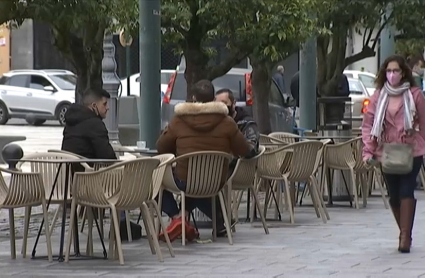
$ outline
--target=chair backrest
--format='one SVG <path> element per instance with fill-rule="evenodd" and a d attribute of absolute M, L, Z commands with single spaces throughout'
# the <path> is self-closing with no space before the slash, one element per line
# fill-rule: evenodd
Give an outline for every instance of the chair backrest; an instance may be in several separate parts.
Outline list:
<path fill-rule="evenodd" d="M 233 173 L 228 180 L 234 185 L 243 186 L 247 186 L 251 185 L 254 181 L 256 172 L 258 159 L 263 155 L 266 149 L 263 145 L 259 147 L 259 152 L 256 156 L 249 159 L 240 158 L 237 162 Z"/>
<path fill-rule="evenodd" d="M 138 208 L 143 202 L 151 199 L 153 189 L 152 182 L 154 171 L 160 163 L 159 158 L 139 158 L 119 163 L 124 166 L 123 175 L 120 186 L 119 192 L 117 196 L 116 205 L 118 207 L 130 209 Z M 114 166 L 119 167 L 120 165 Z"/>
<path fill-rule="evenodd" d="M 274 138 L 264 134 L 260 134 L 259 141 L 259 142 L 261 145 L 276 144 L 283 144 L 288 143 L 283 141 L 282 141 L 277 138 Z"/>
<path fill-rule="evenodd" d="M 36 162 L 30 162 L 31 171 L 32 172 L 37 172 L 41 174 L 44 186 L 45 186 L 46 198 L 50 195 L 53 186 L 57 176 L 57 180 L 54 192 L 53 193 L 52 200 L 62 200 L 65 195 L 65 185 L 67 175 L 69 183 L 72 179 L 72 175 L 71 171 L 67 174 L 65 165 L 62 165 L 58 173 L 60 163 L 43 163 L 42 160 L 48 160 L 52 159 L 56 160 L 65 159 L 80 159 L 78 156 L 71 154 L 51 152 L 41 152 L 24 156 L 23 159 L 29 159 L 40 160 L 40 163 Z M 18 169 L 22 167 L 22 165 L 29 162 L 21 162 L 17 164 Z M 68 190 L 67 194 L 67 198 L 70 198 L 70 191 Z"/>
<path fill-rule="evenodd" d="M 3 177 L 0 178 L 0 205 L 7 207 L 20 207 L 25 206 L 36 205 L 40 204 L 45 196 L 45 192 L 42 178 L 40 173 L 34 173 L 16 172 L 11 175 L 9 186 L 5 188 L 5 183 Z M 1 171 L 0 172 L 0 176 L 2 176 Z"/>
<path fill-rule="evenodd" d="M 323 142 L 317 141 L 304 141 L 292 144 L 291 143 L 292 153 L 292 158 L 288 168 L 287 175 L 288 180 L 293 181 L 307 181 L 316 171 L 318 166 L 318 162 L 320 158 L 324 146 Z"/>
<path fill-rule="evenodd" d="M 62 150 L 50 149 L 49 148 L 48 153 L 56 153 L 65 154 L 72 155 L 76 157 L 82 158 L 82 159 L 86 157 L 82 156 L 81 156 L 77 154 L 70 152 Z"/>
<path fill-rule="evenodd" d="M 353 151 L 353 143 L 361 139 L 359 138 L 355 138 L 348 141 L 340 143 L 334 144 L 329 144 L 326 148 L 325 155 L 326 165 L 332 169 L 344 169 L 353 168 L 356 166 L 356 162 L 355 155 Z"/>
<path fill-rule="evenodd" d="M 174 159 L 176 157 L 172 154 L 161 154 L 163 155 L 159 155 L 152 157 L 160 160 L 160 165 L 154 170 L 152 179 L 152 183 L 153 189 L 151 199 L 152 199 L 156 198 L 158 194 L 164 178 L 164 175 L 167 169 L 167 165 L 170 161 Z"/>
<path fill-rule="evenodd" d="M 282 177 L 282 173 L 285 172 L 291 159 L 292 155 L 292 150 L 290 146 L 293 144 L 289 144 L 285 145 L 279 145 L 276 147 L 271 147 L 267 146 L 265 151 L 262 156 L 259 157 L 257 163 L 257 172 L 260 176 L 264 177 L 273 178 L 277 178 Z"/>
<path fill-rule="evenodd" d="M 226 180 L 225 173 L 232 157 L 231 155 L 223 152 L 211 151 L 203 151 L 199 152 L 195 152 L 183 155 L 178 157 L 169 163 L 183 161 L 187 162 L 187 176 L 185 192 L 187 196 L 201 197 L 199 196 L 208 197 L 215 196 L 221 190 L 224 185 Z"/>
<path fill-rule="evenodd" d="M 273 132 L 275 133 L 270 133 L 269 136 L 273 138 L 278 139 L 286 143 L 291 143 L 291 144 L 296 142 L 296 141 L 301 137 L 295 134 L 284 132 Z"/>

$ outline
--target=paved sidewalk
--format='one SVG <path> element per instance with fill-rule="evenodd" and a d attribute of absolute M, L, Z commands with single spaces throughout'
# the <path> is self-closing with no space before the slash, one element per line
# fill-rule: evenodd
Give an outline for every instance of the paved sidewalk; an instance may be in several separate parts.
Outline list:
<path fill-rule="evenodd" d="M 418 192 L 419 199 L 414 234 L 414 247 L 411 254 L 399 254 L 396 250 L 398 236 L 395 224 L 389 210 L 385 210 L 381 198 L 370 198 L 368 208 L 357 210 L 346 207 L 329 208 L 331 219 L 326 225 L 316 218 L 312 207 L 304 206 L 296 209 L 296 225 L 290 226 L 286 212 L 283 222 L 269 222 L 270 235 L 265 235 L 260 223 L 238 225 L 234 238 L 234 245 L 230 246 L 225 238 L 214 243 L 204 244 L 191 243 L 184 247 L 178 241 L 174 242 L 176 257 L 171 258 L 164 245 L 162 247 L 165 262 L 161 263 L 152 255 L 145 239 L 138 241 L 124 244 L 125 266 L 120 266 L 118 261 L 98 260 L 73 260 L 69 264 L 56 262 L 49 263 L 45 260 L 22 259 L 20 255 L 16 261 L 12 261 L 9 256 L 9 242 L 4 240 L 8 237 L 7 231 L 0 231 L 0 255 L 1 277 L 96 277 L 100 276 L 111 277 L 330 277 L 360 278 L 365 277 L 379 278 L 384 277 L 425 277 L 425 268 L 423 264 L 425 256 L 425 241 L 424 237 L 425 219 L 424 192 Z M 59 252 L 58 228 L 53 237 L 54 254 Z M 42 237 L 38 249 L 37 255 L 46 255 L 44 237 Z M 206 240 L 211 234 L 210 230 L 201 230 L 201 237 Z M 97 236 L 95 253 L 100 256 L 102 251 Z M 85 250 L 86 235 L 80 235 L 81 249 Z M 28 256 L 32 248 L 34 238 L 30 238 Z M 19 256 L 21 240 L 18 240 L 17 247 Z"/>

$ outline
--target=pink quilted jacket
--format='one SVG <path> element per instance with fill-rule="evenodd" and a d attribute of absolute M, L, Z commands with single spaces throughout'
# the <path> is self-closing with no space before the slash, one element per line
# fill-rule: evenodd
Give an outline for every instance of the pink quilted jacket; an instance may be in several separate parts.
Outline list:
<path fill-rule="evenodd" d="M 415 133 L 411 136 L 405 135 L 404 128 L 404 113 L 401 106 L 394 119 L 386 115 L 384 121 L 384 126 L 382 134 L 382 143 L 406 143 L 414 145 L 414 156 L 425 156 L 425 99 L 420 89 L 414 86 L 411 90 L 415 104 L 416 104 L 417 116 L 414 123 Z M 364 115 L 362 127 L 362 139 L 364 144 L 363 151 L 363 159 L 365 160 L 374 157 L 379 160 L 382 154 L 382 144 L 378 144 L 376 138 L 371 138 L 370 134 L 373 124 L 376 107 L 379 97 L 380 91 L 376 90 L 372 97 L 370 98 L 370 102 L 367 108 L 367 111 Z M 403 106 L 403 101 L 399 104 Z"/>

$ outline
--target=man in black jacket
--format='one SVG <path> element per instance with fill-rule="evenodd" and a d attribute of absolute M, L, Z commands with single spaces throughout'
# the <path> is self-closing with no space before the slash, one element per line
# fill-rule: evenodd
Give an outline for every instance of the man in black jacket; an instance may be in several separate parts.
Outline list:
<path fill-rule="evenodd" d="M 250 146 L 251 152 L 245 157 L 248 158 L 253 157 L 258 153 L 259 143 L 259 135 L 258 128 L 256 123 L 248 113 L 241 107 L 236 107 L 236 101 L 234 97 L 233 92 L 229 89 L 225 88 L 216 92 L 215 97 L 215 101 L 223 102 L 228 108 L 229 112 L 229 116 L 233 118 L 237 124 L 240 131 L 244 134 L 245 138 Z M 230 171 L 233 170 L 237 160 L 235 159 L 230 165 Z"/>
<path fill-rule="evenodd" d="M 65 115 L 66 125 L 63 132 L 62 150 L 68 151 L 88 158 L 107 159 L 116 159 L 115 153 L 109 142 L 108 131 L 103 121 L 109 109 L 108 102 L 110 96 L 108 92 L 102 89 L 89 89 L 84 93 L 83 100 L 83 104 L 72 104 Z"/>
<path fill-rule="evenodd" d="M 116 155 L 109 141 L 108 131 L 103 121 L 109 109 L 108 102 L 110 98 L 110 94 L 106 91 L 102 89 L 88 89 L 84 94 L 81 104 L 72 104 L 65 115 L 65 120 L 66 124 L 63 133 L 62 150 L 74 153 L 87 158 L 100 159 L 117 159 Z M 132 239 L 141 239 L 141 226 L 130 222 L 131 227 Z M 120 227 L 121 240 L 127 240 L 127 229 L 125 223 L 125 214 L 122 213 Z M 75 171 L 85 171 L 80 165 L 74 168 Z"/>

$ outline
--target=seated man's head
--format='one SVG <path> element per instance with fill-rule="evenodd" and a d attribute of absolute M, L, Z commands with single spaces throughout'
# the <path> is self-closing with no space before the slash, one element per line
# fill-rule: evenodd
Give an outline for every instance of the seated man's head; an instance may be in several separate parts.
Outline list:
<path fill-rule="evenodd" d="M 215 90 L 213 84 L 208 80 L 200 80 L 192 86 L 192 90 L 193 96 L 192 98 L 194 102 L 198 102 L 205 103 L 214 101 L 214 92 Z"/>
<path fill-rule="evenodd" d="M 109 109 L 108 104 L 108 100 L 110 99 L 110 95 L 106 90 L 102 89 L 87 89 L 84 93 L 83 100 L 82 98 L 83 104 L 83 105 L 87 107 L 103 119 L 106 118 L 106 115 Z"/>
<path fill-rule="evenodd" d="M 215 101 L 221 102 L 225 104 L 228 107 L 229 111 L 229 116 L 234 117 L 236 113 L 235 110 L 236 105 L 236 101 L 234 97 L 233 93 L 230 89 L 226 88 L 223 88 L 216 92 L 215 97 Z"/>

